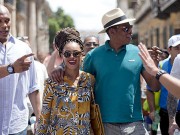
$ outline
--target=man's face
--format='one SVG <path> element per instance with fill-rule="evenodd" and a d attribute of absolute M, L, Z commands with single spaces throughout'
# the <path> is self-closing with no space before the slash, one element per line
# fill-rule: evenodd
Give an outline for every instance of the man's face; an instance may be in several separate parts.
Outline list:
<path fill-rule="evenodd" d="M 174 47 L 171 47 L 168 49 L 170 54 L 172 55 L 170 56 L 174 59 L 180 52 L 180 44 Z"/>
<path fill-rule="evenodd" d="M 97 38 L 93 37 L 87 37 L 84 42 L 84 52 L 85 54 L 96 47 L 100 46 L 99 45 L 99 40 Z"/>
<path fill-rule="evenodd" d="M 114 36 L 114 41 L 115 39 L 118 43 L 118 41 L 122 43 L 122 44 L 126 44 L 130 42 L 132 38 L 132 28 L 133 26 L 128 23 L 126 23 L 118 25 L 111 27 L 116 30 L 114 31 L 116 32 Z"/>
<path fill-rule="evenodd" d="M 0 42 L 3 43 L 7 41 L 10 30 L 10 17 L 9 13 L 0 13 Z"/>

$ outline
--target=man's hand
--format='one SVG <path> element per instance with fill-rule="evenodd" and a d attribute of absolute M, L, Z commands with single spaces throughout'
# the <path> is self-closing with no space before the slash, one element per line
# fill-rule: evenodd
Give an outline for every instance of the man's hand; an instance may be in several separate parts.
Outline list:
<path fill-rule="evenodd" d="M 14 68 L 15 73 L 20 73 L 29 69 L 31 62 L 32 61 L 28 60 L 28 57 L 35 55 L 32 53 L 29 54 L 25 55 L 15 61 L 12 65 Z"/>
<path fill-rule="evenodd" d="M 155 119 L 155 111 L 153 111 L 149 113 L 149 116 L 152 121 L 156 120 Z"/>
<path fill-rule="evenodd" d="M 60 84 L 64 83 L 63 82 L 64 74 L 64 70 L 62 66 L 59 66 L 59 67 L 52 71 L 50 75 L 49 76 L 50 79 Z"/>
<path fill-rule="evenodd" d="M 162 61 L 162 57 L 163 53 L 160 48 L 156 47 L 158 46 L 153 46 L 152 48 L 148 50 L 149 53 L 151 57 L 154 61 L 154 62 L 156 65 L 156 67 L 161 59 Z"/>
<path fill-rule="evenodd" d="M 34 124 L 34 135 L 36 132 L 37 127 L 38 123 L 38 120 L 36 120 L 36 122 Z"/>
<path fill-rule="evenodd" d="M 139 50 L 140 50 L 139 54 L 142 60 L 144 66 L 147 72 L 153 76 L 157 76 L 156 75 L 159 69 L 157 67 L 155 63 L 151 57 L 145 45 L 141 43 L 138 45 Z"/>
<path fill-rule="evenodd" d="M 169 134 L 169 135 L 173 135 L 175 130 L 175 129 L 179 129 L 178 124 L 177 126 L 176 122 L 172 122 L 174 123 L 169 123 L 169 132 L 168 130 Z"/>

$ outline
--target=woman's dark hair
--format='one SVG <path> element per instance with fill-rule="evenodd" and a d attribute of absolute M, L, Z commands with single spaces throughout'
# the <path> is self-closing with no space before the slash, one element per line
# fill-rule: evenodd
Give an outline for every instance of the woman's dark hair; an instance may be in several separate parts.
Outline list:
<path fill-rule="evenodd" d="M 59 52 L 59 54 L 61 54 L 65 45 L 70 42 L 75 42 L 79 44 L 82 51 L 83 49 L 83 44 L 81 40 L 80 35 L 78 31 L 76 29 L 67 27 L 68 28 L 65 28 L 57 32 L 55 38 L 55 46 Z"/>

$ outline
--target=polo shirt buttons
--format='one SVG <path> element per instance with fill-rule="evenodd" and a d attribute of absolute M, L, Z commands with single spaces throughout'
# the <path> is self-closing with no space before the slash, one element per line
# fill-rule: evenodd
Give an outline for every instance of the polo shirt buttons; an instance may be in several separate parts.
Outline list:
<path fill-rule="evenodd" d="M 130 117 L 132 118 L 133 117 L 131 113 Z"/>

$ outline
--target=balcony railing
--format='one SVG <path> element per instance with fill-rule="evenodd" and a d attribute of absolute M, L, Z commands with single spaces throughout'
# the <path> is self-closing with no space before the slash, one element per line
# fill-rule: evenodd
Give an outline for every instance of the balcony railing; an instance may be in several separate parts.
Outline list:
<path fill-rule="evenodd" d="M 162 1 L 164 0 L 159 0 L 160 4 L 161 11 L 164 12 L 175 12 L 180 11 L 180 7 L 179 9 L 180 5 L 180 0 L 166 0 Z"/>
<path fill-rule="evenodd" d="M 155 18 L 156 17 L 161 19 L 165 19 L 169 17 L 170 15 L 170 13 L 164 12 L 161 11 L 162 1 L 163 3 L 168 0 L 151 0 L 151 6 L 152 12 Z"/>

